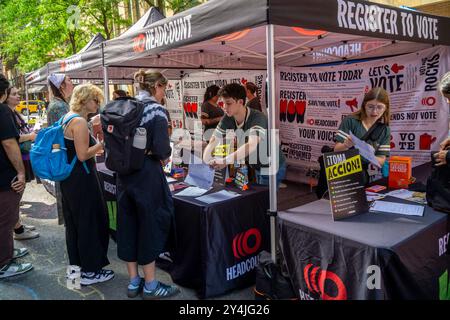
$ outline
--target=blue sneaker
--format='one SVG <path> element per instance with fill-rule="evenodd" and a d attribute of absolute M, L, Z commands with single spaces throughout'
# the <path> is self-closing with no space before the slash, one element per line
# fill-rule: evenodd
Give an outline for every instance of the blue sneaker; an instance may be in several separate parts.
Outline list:
<path fill-rule="evenodd" d="M 131 283 L 129 283 L 127 290 L 127 296 L 130 298 L 134 298 L 138 296 L 142 291 L 144 287 L 145 283 L 145 282 L 144 278 L 141 278 L 139 285 L 136 286 Z"/>
<path fill-rule="evenodd" d="M 179 293 L 180 291 L 178 287 L 176 286 L 167 285 L 163 283 L 158 281 L 158 283 L 157 287 L 153 290 L 147 290 L 144 286 L 142 294 L 142 298 L 145 300 L 150 300 L 166 298 L 173 296 Z"/>

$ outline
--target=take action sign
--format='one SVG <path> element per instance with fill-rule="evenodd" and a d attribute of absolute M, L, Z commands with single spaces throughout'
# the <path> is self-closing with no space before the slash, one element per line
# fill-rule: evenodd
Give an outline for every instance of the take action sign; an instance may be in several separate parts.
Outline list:
<path fill-rule="evenodd" d="M 363 169 L 361 161 L 361 157 L 357 149 L 352 149 L 347 151 L 326 153 L 324 155 L 324 160 L 326 175 L 330 196 L 330 202 L 334 221 L 350 217 L 362 213 L 367 212 L 369 208 L 366 197 L 363 181 Z"/>

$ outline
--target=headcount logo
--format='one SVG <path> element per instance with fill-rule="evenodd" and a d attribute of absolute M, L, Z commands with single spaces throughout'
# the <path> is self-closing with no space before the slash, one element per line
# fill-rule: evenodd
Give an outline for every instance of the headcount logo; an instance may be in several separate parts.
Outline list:
<path fill-rule="evenodd" d="M 144 33 L 140 34 L 133 39 L 133 52 L 140 52 L 170 45 L 174 43 L 188 39 L 192 37 L 191 19 L 193 15 L 188 15 L 169 22 L 162 25 L 151 28 Z"/>
<path fill-rule="evenodd" d="M 234 238 L 232 244 L 233 255 L 237 259 L 242 259 L 249 256 L 253 255 L 257 253 L 261 246 L 261 242 L 262 238 L 260 231 L 256 228 L 252 228 L 242 233 L 237 234 Z M 233 280 L 253 270 L 259 263 L 259 259 L 257 255 L 251 257 L 232 266 L 226 269 L 226 275 L 227 281 Z"/>
<path fill-rule="evenodd" d="M 312 264 L 308 264 L 303 270 L 303 274 L 306 285 L 310 293 L 315 296 L 319 296 L 324 300 L 347 300 L 347 290 L 345 285 L 341 278 L 335 273 L 327 270 L 321 270 L 321 268 Z M 302 300 L 314 300 L 311 296 L 305 293 L 300 290 L 300 296 Z"/>
<path fill-rule="evenodd" d="M 76 56 L 74 57 L 69 59 L 63 60 L 60 63 L 60 71 L 63 72 L 67 72 L 78 69 L 82 68 L 83 64 L 82 61 L 81 56 Z"/>

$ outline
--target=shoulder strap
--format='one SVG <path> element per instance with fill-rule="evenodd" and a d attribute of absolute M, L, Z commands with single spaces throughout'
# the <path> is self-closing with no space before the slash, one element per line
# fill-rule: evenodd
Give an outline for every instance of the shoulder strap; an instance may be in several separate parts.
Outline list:
<path fill-rule="evenodd" d="M 62 120 L 64 119 L 64 115 L 59 121 L 59 124 L 63 126 L 68 124 L 71 120 L 77 117 L 81 117 L 79 115 L 75 114 L 72 115 L 66 119 L 65 119 L 63 123 Z"/>
<path fill-rule="evenodd" d="M 385 125 L 384 123 L 378 121 L 373 125 L 369 129 L 360 140 L 365 141 L 370 140 L 370 138 L 373 132 L 379 128 L 380 130 L 384 129 Z M 382 131 L 378 132 L 381 133 L 381 132 Z"/>

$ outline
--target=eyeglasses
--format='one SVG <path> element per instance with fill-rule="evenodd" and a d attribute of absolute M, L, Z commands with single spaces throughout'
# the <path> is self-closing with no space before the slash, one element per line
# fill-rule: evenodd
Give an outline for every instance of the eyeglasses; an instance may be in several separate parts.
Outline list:
<path fill-rule="evenodd" d="M 367 104 L 366 107 L 368 110 L 372 111 L 376 110 L 377 111 L 382 111 L 387 107 L 384 105 L 379 105 Z"/>

